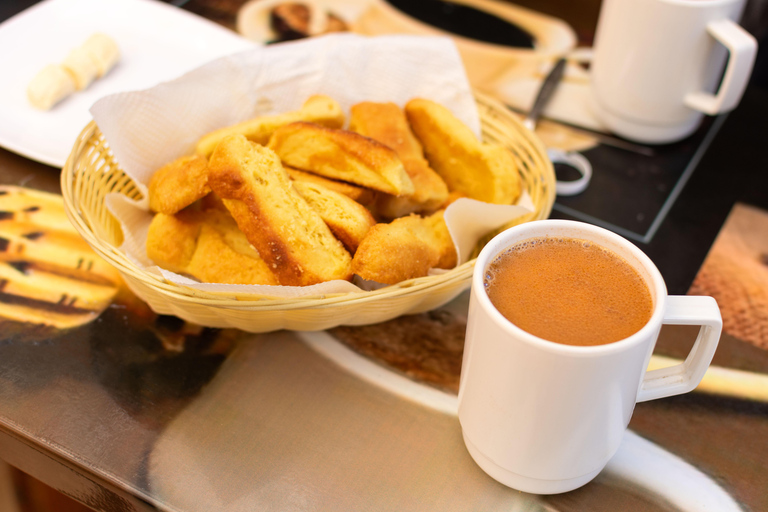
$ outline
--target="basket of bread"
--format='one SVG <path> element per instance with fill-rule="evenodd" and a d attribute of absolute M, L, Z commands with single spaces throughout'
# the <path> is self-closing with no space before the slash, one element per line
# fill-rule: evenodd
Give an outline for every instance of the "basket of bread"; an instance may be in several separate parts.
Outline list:
<path fill-rule="evenodd" d="M 160 314 L 172 314 L 199 325 L 265 332 L 281 329 L 318 330 L 336 326 L 369 324 L 437 308 L 469 287 L 475 255 L 492 235 L 512 225 L 549 216 L 554 199 L 555 175 L 541 143 L 500 102 L 470 90 L 451 41 L 440 38 L 385 37 L 360 39 L 348 34 L 258 49 L 215 61 L 176 80 L 148 90 L 106 97 L 91 108 L 94 120 L 82 131 L 61 174 L 62 191 L 69 218 L 87 242 L 121 273 L 128 287 Z M 346 66 L 327 69 L 331 59 L 349 60 Z M 364 61 L 369 70 L 351 64 Z M 265 77 L 262 70 L 279 68 Z M 319 63 L 306 56 L 322 56 Z"/>

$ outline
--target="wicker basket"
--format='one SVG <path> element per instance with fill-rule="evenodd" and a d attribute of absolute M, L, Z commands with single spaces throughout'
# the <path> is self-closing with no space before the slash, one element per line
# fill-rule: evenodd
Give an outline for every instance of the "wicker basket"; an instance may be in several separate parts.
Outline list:
<path fill-rule="evenodd" d="M 111 193 L 120 193 L 137 200 L 143 198 L 134 183 L 119 167 L 98 127 L 92 121 L 80 134 L 61 173 L 61 187 L 67 213 L 74 226 L 97 253 L 119 270 L 130 289 L 157 313 L 174 315 L 193 323 L 211 327 L 232 327 L 251 332 L 267 332 L 281 329 L 304 330 L 321 330 L 340 325 L 361 325 L 382 322 L 404 314 L 413 314 L 430 310 L 446 303 L 470 286 L 474 259 L 440 275 L 416 278 L 374 291 L 294 298 L 268 298 L 257 294 L 205 292 L 169 282 L 140 268 L 119 249 L 123 239 L 120 225 L 106 208 L 105 197 Z M 553 168 L 540 141 L 512 114 L 495 99 L 476 93 L 476 99 L 482 126 L 482 136 L 485 141 L 499 143 L 509 148 L 517 161 L 522 182 L 536 208 L 534 212 L 519 219 L 515 223 L 547 218 L 552 208 L 555 195 L 555 180 Z M 478 250 L 493 234 L 489 234 L 478 246 Z"/>

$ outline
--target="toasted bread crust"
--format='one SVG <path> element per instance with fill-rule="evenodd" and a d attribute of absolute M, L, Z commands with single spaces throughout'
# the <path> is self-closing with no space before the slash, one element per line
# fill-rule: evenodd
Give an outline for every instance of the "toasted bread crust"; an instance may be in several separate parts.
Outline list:
<path fill-rule="evenodd" d="M 341 181 L 331 179 L 284 165 L 286 171 L 294 182 L 303 181 L 301 182 L 315 183 L 329 189 L 342 194 L 362 205 L 367 206 L 373 203 L 377 196 L 376 193 L 369 189 Z"/>
<path fill-rule="evenodd" d="M 153 211 L 170 215 L 179 211 L 207 195 L 211 191 L 208 185 L 207 158 L 199 155 L 189 155 L 177 159 L 160 168 L 153 174 L 148 186 L 149 206 Z"/>
<path fill-rule="evenodd" d="M 273 151 L 249 141 L 242 135 L 233 135 L 222 140 L 214 152 L 209 163 L 209 182 L 212 189 L 223 201 L 249 242 L 253 245 L 275 274 L 282 285 L 303 286 L 335 279 L 349 279 L 351 275 L 349 268 L 351 257 L 320 217 L 293 188 L 288 175 Z"/>
<path fill-rule="evenodd" d="M 408 196 L 379 195 L 375 207 L 378 214 L 390 219 L 414 213 L 434 211 L 444 203 L 448 196 L 448 188 L 443 179 L 430 167 L 424 156 L 423 148 L 413 133 L 403 110 L 394 103 L 361 102 L 351 107 L 350 126 L 351 130 L 378 141 L 394 150 L 403 163 L 406 171 L 414 185 L 414 193 Z"/>
<path fill-rule="evenodd" d="M 266 146 L 273 132 L 280 126 L 298 121 L 306 121 L 333 128 L 341 128 L 344 123 L 344 114 L 339 104 L 330 97 L 323 95 L 314 95 L 309 98 L 299 110 L 282 114 L 262 116 L 231 126 L 225 127 L 205 135 L 197 142 L 196 153 L 207 156 L 211 154 L 220 141 L 226 137 L 235 134 L 242 134 L 249 140 Z"/>
<path fill-rule="evenodd" d="M 443 269 L 449 269 L 453 268 L 457 265 L 458 259 L 457 251 L 444 219 L 444 210 L 440 210 L 425 218 L 424 222 L 431 228 L 434 244 L 440 254 L 439 258 L 433 267 Z"/>
<path fill-rule="evenodd" d="M 352 183 L 395 195 L 411 195 L 415 189 L 402 163 L 393 150 L 378 142 L 351 131 L 330 129 L 312 123 L 296 122 L 281 127 L 275 131 L 269 142 L 269 147 L 279 155 L 284 164 L 329 178 Z"/>
<path fill-rule="evenodd" d="M 425 276 L 438 260 L 439 256 L 437 249 L 425 241 L 426 229 L 420 217 L 415 215 L 396 219 L 388 224 L 381 223 L 373 226 L 358 248 L 352 261 L 352 271 L 364 279 L 383 284 L 395 284 L 408 279 Z"/>
<path fill-rule="evenodd" d="M 262 258 L 251 248 L 248 254 L 238 251 L 227 238 L 227 233 L 221 231 L 211 224 L 203 222 L 197 241 L 195 252 L 186 268 L 186 272 L 201 281 L 209 283 L 271 285 L 279 285 L 278 281 Z M 240 233 L 239 229 L 234 225 L 235 232 Z"/>
<path fill-rule="evenodd" d="M 316 183 L 297 181 L 293 185 L 299 193 L 320 216 L 338 239 L 342 242 L 349 252 L 353 254 L 372 226 L 376 225 L 376 220 L 366 208 L 348 197 Z"/>
<path fill-rule="evenodd" d="M 522 190 L 514 159 L 507 149 L 497 145 L 483 144 L 477 139 L 470 129 L 459 120 L 445 107 L 432 101 L 418 98 L 410 101 L 405 106 L 406 115 L 414 132 L 424 148 L 427 159 L 432 167 L 446 182 L 450 190 L 462 193 L 467 197 L 494 204 L 510 204 L 516 201 Z"/>

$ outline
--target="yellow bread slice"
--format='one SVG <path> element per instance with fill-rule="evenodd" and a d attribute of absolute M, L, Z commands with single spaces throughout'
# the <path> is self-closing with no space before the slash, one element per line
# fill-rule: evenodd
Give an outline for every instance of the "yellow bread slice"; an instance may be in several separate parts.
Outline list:
<path fill-rule="evenodd" d="M 423 149 L 411 130 L 403 110 L 394 103 L 361 102 L 351 107 L 350 130 L 378 141 L 394 150 L 403 163 L 406 171 L 414 184 L 414 191 L 412 195 L 398 197 L 387 194 L 380 195 L 376 203 L 375 210 L 381 215 L 388 218 L 400 217 L 416 212 L 432 212 L 441 206 L 448 197 L 448 189 L 442 178 L 430 168 L 424 156 Z"/>
<path fill-rule="evenodd" d="M 245 240 L 244 236 L 233 222 L 234 232 L 228 233 L 222 232 L 210 223 L 203 223 L 198 237 L 195 251 L 185 271 L 202 282 L 215 283 L 257 285 L 275 285 L 279 284 L 276 278 L 262 258 L 258 254 L 247 242 L 245 248 L 236 239 L 234 243 L 245 251 L 239 251 L 233 246 L 232 238 L 237 238 L 236 231 Z"/>
<path fill-rule="evenodd" d="M 514 160 L 510 152 L 501 146 L 481 143 L 467 126 L 458 119 L 445 107 L 435 102 L 424 99 L 413 99 L 406 104 L 405 113 L 414 132 L 424 148 L 427 159 L 434 170 L 444 179 L 450 191 L 460 193 L 467 197 L 490 203 L 501 204 L 510 204 L 516 201 L 521 191 L 520 180 Z"/>
<path fill-rule="evenodd" d="M 444 219 L 444 210 L 439 210 L 433 214 L 424 218 L 424 222 L 431 228 L 432 240 L 440 255 L 439 259 L 434 266 L 435 268 L 448 269 L 454 268 L 457 264 L 458 258 L 454 243 Z"/>
<path fill-rule="evenodd" d="M 362 278 L 384 284 L 395 284 L 408 279 L 426 276 L 429 270 L 437 264 L 441 256 L 439 248 L 435 245 L 431 227 L 417 214 L 396 219 L 388 224 L 380 223 L 372 227 L 357 249 L 352 261 L 352 272 Z"/>
<path fill-rule="evenodd" d="M 197 144 L 196 153 L 207 156 L 211 154 L 219 142 L 229 135 L 238 134 L 244 135 L 247 139 L 265 146 L 273 132 L 279 127 L 297 121 L 307 121 L 331 128 L 340 128 L 344 123 L 344 114 L 339 104 L 330 97 L 323 95 L 314 95 L 309 98 L 299 110 L 282 114 L 262 116 L 211 132 L 202 137 Z"/>
<path fill-rule="evenodd" d="M 335 191 L 344 195 L 365 206 L 371 205 L 378 195 L 370 189 L 344 182 L 327 178 L 308 172 L 292 168 L 288 166 L 284 166 L 290 177 L 295 182 L 301 181 L 304 182 L 315 183 L 324 187 Z"/>
<path fill-rule="evenodd" d="M 336 237 L 341 241 L 351 254 L 354 253 L 362 240 L 376 221 L 372 215 L 365 207 L 346 196 L 316 183 L 296 181 L 292 185 L 319 215 L 328 226 Z"/>
<path fill-rule="evenodd" d="M 278 281 L 267 265 L 247 240 L 227 211 L 191 211 L 185 210 L 174 215 L 156 214 L 150 225 L 147 242 L 147 254 L 156 264 L 168 270 L 193 277 L 202 282 L 237 284 L 260 284 L 277 285 Z"/>
<path fill-rule="evenodd" d="M 199 155 L 192 155 L 179 158 L 167 164 L 159 169 L 153 174 L 148 186 L 149 206 L 152 211 L 168 214 L 172 214 L 177 212 L 209 194 L 211 190 L 208 185 L 207 164 L 207 158 Z"/>
<path fill-rule="evenodd" d="M 181 274 L 186 273 L 186 269 L 194 254 L 201 225 L 198 212 L 183 211 L 173 215 L 159 213 L 154 216 L 149 226 L 146 245 L 147 256 L 157 265 L 167 270 Z"/>
<path fill-rule="evenodd" d="M 270 149 L 274 150 L 286 165 L 333 179 L 344 181 L 394 195 L 412 195 L 414 191 L 413 185 L 400 160 L 392 149 L 374 140 L 351 131 L 331 129 L 307 122 L 297 122 L 282 127 L 276 130 L 269 142 Z"/>
<path fill-rule="evenodd" d="M 277 155 L 269 149 L 249 141 L 242 135 L 231 135 L 220 141 L 209 162 L 209 186 L 224 202 L 240 229 L 276 275 L 281 285 L 304 286 L 335 279 L 349 279 L 351 257 L 340 241 L 336 239 L 322 219 L 294 189 L 287 173 L 283 168 Z"/>

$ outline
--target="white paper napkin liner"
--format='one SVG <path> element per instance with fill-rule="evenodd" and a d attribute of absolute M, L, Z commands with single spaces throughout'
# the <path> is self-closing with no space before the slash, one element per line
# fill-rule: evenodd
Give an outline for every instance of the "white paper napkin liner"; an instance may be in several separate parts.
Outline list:
<path fill-rule="evenodd" d="M 124 171 L 144 189 L 155 170 L 178 157 L 192 153 L 200 137 L 207 133 L 260 115 L 280 113 L 296 110 L 313 94 L 325 94 L 335 99 L 347 115 L 351 106 L 362 101 L 393 102 L 401 106 L 414 97 L 429 98 L 447 107 L 479 137 L 480 123 L 475 102 L 459 54 L 453 41 L 446 37 L 401 35 L 369 37 L 346 33 L 323 36 L 294 42 L 258 47 L 214 60 L 176 79 L 143 91 L 120 93 L 102 98 L 93 105 L 90 111 Z"/>
<path fill-rule="evenodd" d="M 492 204 L 466 198 L 461 198 L 450 204 L 443 215 L 457 251 L 459 265 L 465 263 L 481 237 L 523 215 L 531 212 L 535 209 L 529 194 L 525 191 L 516 205 L 504 205 Z"/>

